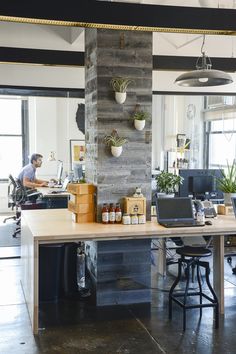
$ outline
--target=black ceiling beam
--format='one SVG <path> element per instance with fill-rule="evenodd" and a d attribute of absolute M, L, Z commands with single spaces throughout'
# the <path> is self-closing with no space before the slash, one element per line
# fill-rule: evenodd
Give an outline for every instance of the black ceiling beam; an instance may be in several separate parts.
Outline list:
<path fill-rule="evenodd" d="M 70 51 L 53 50 L 37 49 L 20 48 L 10 47 L 0 47 L 0 62 L 20 63 L 29 64 L 47 65 L 72 66 L 84 66 L 84 52 Z"/>
<path fill-rule="evenodd" d="M 153 55 L 153 70 L 161 70 L 190 71 L 196 69 L 196 64 L 198 57 L 180 56 L 171 56 Z M 236 58 L 211 57 L 212 69 L 225 71 L 228 72 L 236 72 Z"/>
<path fill-rule="evenodd" d="M 14 20 L 34 19 L 31 21 L 37 23 L 37 20 L 66 22 L 82 23 L 102 25 L 133 26 L 133 28 L 141 26 L 148 28 L 159 28 L 171 31 L 175 30 L 200 31 L 236 31 L 236 11 L 230 9 L 181 7 L 175 6 L 148 5 L 142 4 L 124 3 L 88 0 L 81 1 L 75 0 L 69 0 L 63 2 L 52 0 L 46 2 L 42 1 L 22 0 L 24 1 L 15 0 L 10 1 L 1 1 L 0 8 L 0 14 L 2 21 L 6 15 Z"/>
<path fill-rule="evenodd" d="M 84 67 L 84 53 L 85 52 L 52 50 L 6 47 L 0 47 L 0 62 L 5 63 L 14 63 L 43 65 L 66 66 Z M 175 56 L 171 56 L 153 55 L 153 70 L 166 70 L 185 71 L 194 70 L 196 65 L 197 57 Z M 211 57 L 212 65 L 214 69 L 230 72 L 236 72 L 236 58 L 227 58 Z"/>

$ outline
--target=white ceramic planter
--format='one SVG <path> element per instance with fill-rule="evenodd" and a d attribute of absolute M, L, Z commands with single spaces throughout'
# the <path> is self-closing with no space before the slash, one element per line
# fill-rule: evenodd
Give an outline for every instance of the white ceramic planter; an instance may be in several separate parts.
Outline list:
<path fill-rule="evenodd" d="M 224 202 L 226 206 L 228 205 L 232 205 L 232 201 L 231 199 L 232 197 L 236 197 L 236 193 L 224 193 Z"/>
<path fill-rule="evenodd" d="M 134 119 L 134 125 L 136 129 L 140 131 L 144 129 L 145 125 L 145 120 L 140 120 Z"/>
<path fill-rule="evenodd" d="M 122 104 L 125 102 L 127 94 L 125 93 L 127 92 L 115 92 L 115 98 L 117 103 Z"/>
<path fill-rule="evenodd" d="M 158 192 L 157 195 L 158 198 L 174 198 L 175 194 L 173 193 L 169 193 L 169 194 L 162 192 Z"/>
<path fill-rule="evenodd" d="M 122 151 L 122 146 L 117 147 L 115 146 L 111 146 L 111 152 L 114 157 L 119 157 L 121 155 Z"/>

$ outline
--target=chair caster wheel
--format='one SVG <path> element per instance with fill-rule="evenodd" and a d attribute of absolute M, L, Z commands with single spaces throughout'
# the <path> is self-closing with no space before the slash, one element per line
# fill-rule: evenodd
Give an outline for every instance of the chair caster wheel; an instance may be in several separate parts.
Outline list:
<path fill-rule="evenodd" d="M 232 263 L 232 257 L 227 257 L 227 261 L 228 263 Z"/>

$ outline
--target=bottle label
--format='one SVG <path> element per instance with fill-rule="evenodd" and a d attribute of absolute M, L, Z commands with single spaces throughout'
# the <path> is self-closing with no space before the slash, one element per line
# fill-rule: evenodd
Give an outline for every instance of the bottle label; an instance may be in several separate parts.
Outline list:
<path fill-rule="evenodd" d="M 122 219 L 122 215 L 121 211 L 117 212 L 115 214 L 115 221 L 119 223 L 119 221 L 120 223 Z"/>
<path fill-rule="evenodd" d="M 110 220 L 108 221 L 112 222 L 115 222 L 115 212 L 113 211 L 111 211 L 109 217 L 110 215 Z"/>
<path fill-rule="evenodd" d="M 107 212 L 103 212 L 102 215 L 102 222 L 104 223 L 108 223 L 109 221 L 109 213 Z"/>

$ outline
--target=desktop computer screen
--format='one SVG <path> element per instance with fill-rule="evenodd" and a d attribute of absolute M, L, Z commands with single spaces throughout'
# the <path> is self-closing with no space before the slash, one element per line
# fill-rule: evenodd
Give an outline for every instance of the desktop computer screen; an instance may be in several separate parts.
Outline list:
<path fill-rule="evenodd" d="M 61 160 L 58 165 L 57 172 L 57 178 L 58 184 L 61 184 L 62 182 L 63 164 L 63 163 Z"/>
<path fill-rule="evenodd" d="M 83 176 L 83 165 L 81 164 L 75 163 L 73 164 L 74 174 L 74 180 L 80 180 Z"/>
<path fill-rule="evenodd" d="M 217 179 L 222 177 L 220 169 L 179 169 L 179 175 L 184 178 L 183 183 L 179 188 L 179 196 L 184 197 L 193 196 L 194 198 L 203 200 L 208 199 L 223 199 L 223 193 L 218 189 L 217 184 Z"/>

